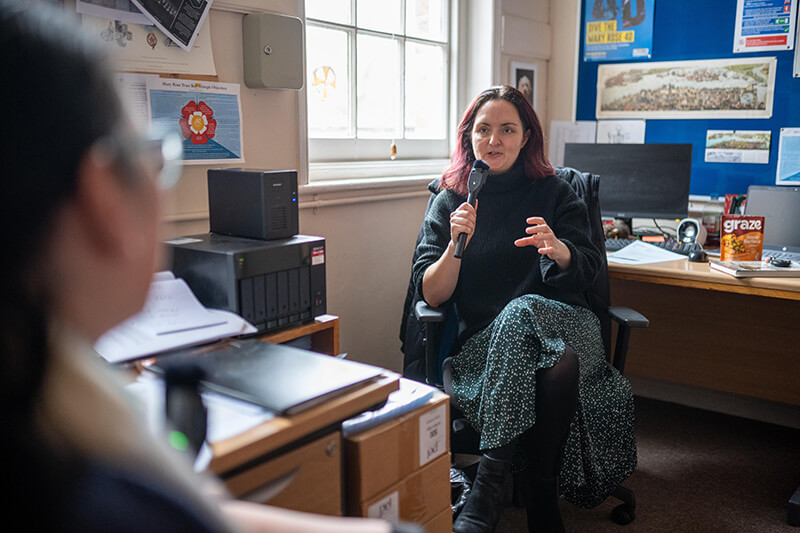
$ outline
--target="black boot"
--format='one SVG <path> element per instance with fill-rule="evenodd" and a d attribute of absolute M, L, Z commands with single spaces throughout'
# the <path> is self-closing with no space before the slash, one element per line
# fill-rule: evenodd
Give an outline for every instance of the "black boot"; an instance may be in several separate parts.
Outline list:
<path fill-rule="evenodd" d="M 483 455 L 480 462 L 471 491 L 463 509 L 453 524 L 453 533 L 490 533 L 494 531 L 499 520 L 502 509 L 502 499 L 506 478 L 508 474 L 508 462 Z"/>
<path fill-rule="evenodd" d="M 546 478 L 540 477 L 528 470 L 525 474 L 524 487 L 524 494 L 528 528 L 528 532 L 545 533 L 561 533 L 565 531 L 558 504 L 559 497 L 558 476 Z"/>

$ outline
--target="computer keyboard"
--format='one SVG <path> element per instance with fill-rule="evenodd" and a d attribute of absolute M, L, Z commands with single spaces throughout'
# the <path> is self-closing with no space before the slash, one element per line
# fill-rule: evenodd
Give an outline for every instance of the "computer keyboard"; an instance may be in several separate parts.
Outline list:
<path fill-rule="evenodd" d="M 687 255 L 692 251 L 703 249 L 702 245 L 695 243 L 682 243 L 672 239 L 659 242 L 649 242 L 649 244 L 683 255 Z M 607 253 L 620 250 L 634 241 L 633 239 L 625 239 L 611 238 L 605 240 L 606 248 Z"/>
<path fill-rule="evenodd" d="M 617 251 L 623 248 L 629 244 L 634 241 L 631 239 L 609 238 L 605 240 L 606 251 L 609 252 Z"/>
<path fill-rule="evenodd" d="M 683 243 L 673 240 L 667 240 L 667 241 L 655 243 L 650 243 L 665 249 L 682 255 L 689 255 L 690 252 L 703 250 L 702 244 L 694 243 Z"/>

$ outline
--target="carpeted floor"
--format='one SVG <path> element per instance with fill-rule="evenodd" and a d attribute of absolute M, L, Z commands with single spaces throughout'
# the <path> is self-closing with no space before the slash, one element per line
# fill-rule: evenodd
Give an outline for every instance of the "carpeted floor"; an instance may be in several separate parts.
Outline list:
<path fill-rule="evenodd" d="M 647 532 L 717 532 L 800 533 L 800 528 L 790 527 L 786 520 L 787 501 L 800 484 L 800 430 L 783 427 L 659 401 L 636 397 L 636 432 L 638 448 L 638 468 L 623 485 L 635 492 L 637 503 L 637 518 L 628 526 L 619 526 L 609 519 L 610 512 L 620 502 L 611 498 L 595 509 L 584 510 L 561 499 L 562 514 L 568 532 L 615 532 L 624 533 Z M 507 505 L 497 532 L 526 532 L 525 510 Z"/>

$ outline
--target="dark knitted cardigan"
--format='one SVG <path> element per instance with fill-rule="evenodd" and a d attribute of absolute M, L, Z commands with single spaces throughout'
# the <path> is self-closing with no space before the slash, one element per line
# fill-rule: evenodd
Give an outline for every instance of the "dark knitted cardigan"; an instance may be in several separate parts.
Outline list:
<path fill-rule="evenodd" d="M 568 183 L 555 175 L 539 179 L 528 178 L 521 164 L 517 164 L 508 173 L 489 176 L 479 196 L 477 210 L 476 230 L 463 255 L 457 287 L 449 302 L 455 304 L 459 319 L 459 347 L 469 337 L 487 326 L 512 299 L 525 294 L 536 294 L 572 305 L 590 307 L 584 292 L 592 286 L 602 263 L 600 252 L 591 242 L 589 221 L 586 206 Z M 423 236 L 417 248 L 418 257 L 413 266 L 413 280 L 422 298 L 422 277 L 427 268 L 441 257 L 450 240 L 449 216 L 466 199 L 450 190 L 442 190 L 436 197 L 423 222 Z M 562 272 L 556 263 L 545 255 L 540 255 L 534 246 L 517 248 L 513 241 L 526 236 L 527 217 L 542 216 L 559 239 L 569 247 L 572 256 L 570 266 Z"/>

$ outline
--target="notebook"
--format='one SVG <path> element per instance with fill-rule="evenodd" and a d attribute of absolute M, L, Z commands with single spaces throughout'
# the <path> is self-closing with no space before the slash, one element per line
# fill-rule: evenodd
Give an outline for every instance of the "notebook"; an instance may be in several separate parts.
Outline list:
<path fill-rule="evenodd" d="M 748 189 L 745 206 L 745 215 L 765 216 L 762 257 L 776 257 L 800 262 L 800 187 L 772 186 L 763 186 L 751 185 Z"/>
<path fill-rule="evenodd" d="M 800 264 L 793 262 L 788 266 L 784 267 L 777 267 L 763 261 L 724 261 L 710 260 L 709 265 L 710 269 L 722 272 L 739 278 L 752 277 L 800 277 Z"/>
<path fill-rule="evenodd" d="M 231 341 L 221 345 L 186 350 L 161 356 L 148 367 L 158 373 L 163 373 L 172 366 L 195 365 L 203 371 L 202 385 L 211 390 L 262 406 L 279 415 L 293 415 L 379 378 L 384 370 L 380 368 L 279 344 L 266 343 L 255 340 Z"/>

